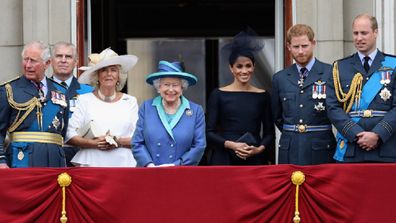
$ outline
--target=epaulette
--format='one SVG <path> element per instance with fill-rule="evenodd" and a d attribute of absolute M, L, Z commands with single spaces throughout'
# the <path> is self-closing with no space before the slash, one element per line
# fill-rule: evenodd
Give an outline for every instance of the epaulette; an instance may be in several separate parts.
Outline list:
<path fill-rule="evenodd" d="M 53 79 L 51 78 L 47 78 L 47 80 L 51 80 L 50 81 L 58 86 L 60 86 L 65 89 L 68 89 L 66 87 L 60 84 Z"/>
<path fill-rule="evenodd" d="M 4 82 L 5 83 L 0 84 L 0 86 L 4 86 L 5 84 L 10 83 L 14 81 L 19 79 L 21 76 L 20 74 L 19 76 L 15 77 L 14 78 Z"/>
<path fill-rule="evenodd" d="M 354 58 L 354 54 L 351 55 L 338 60 L 339 61 L 341 61 L 352 58 L 353 56 Z"/>
<path fill-rule="evenodd" d="M 383 53 L 384 56 L 392 57 L 396 57 L 396 55 L 389 54 Z"/>

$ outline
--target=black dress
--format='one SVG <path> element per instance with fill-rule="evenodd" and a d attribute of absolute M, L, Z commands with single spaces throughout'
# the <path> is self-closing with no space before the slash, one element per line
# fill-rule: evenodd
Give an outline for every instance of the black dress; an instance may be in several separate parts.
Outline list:
<path fill-rule="evenodd" d="M 269 160 L 273 160 L 268 155 L 273 154 L 274 148 L 273 146 L 275 137 L 274 126 L 272 119 L 271 110 L 270 96 L 268 92 L 250 92 L 240 91 L 236 92 L 226 91 L 222 91 L 219 89 L 214 89 L 210 95 L 207 107 L 207 118 L 206 122 L 207 130 L 207 140 L 208 144 L 207 153 L 207 163 L 210 165 L 262 165 L 267 164 Z M 257 144 L 254 146 L 264 145 L 266 149 L 263 153 L 258 154 L 245 160 L 238 158 L 233 150 L 224 148 L 224 142 L 227 140 L 235 141 L 247 132 L 250 132 L 256 138 Z"/>

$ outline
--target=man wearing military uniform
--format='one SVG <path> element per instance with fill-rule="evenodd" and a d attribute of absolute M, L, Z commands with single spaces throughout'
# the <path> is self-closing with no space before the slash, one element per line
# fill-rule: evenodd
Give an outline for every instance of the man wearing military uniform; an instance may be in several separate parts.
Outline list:
<path fill-rule="evenodd" d="M 73 71 L 78 61 L 77 53 L 76 48 L 73 44 L 65 42 L 57 42 L 53 47 L 51 52 L 53 73 L 52 79 L 67 88 L 67 98 L 69 101 L 69 119 L 74 111 L 76 103 L 75 103 L 79 95 L 91 92 L 95 89 L 91 86 L 87 85 L 78 83 L 77 78 L 73 75 Z M 74 155 L 78 152 L 78 148 L 65 144 L 63 148 L 65 152 L 67 166 L 73 166 L 70 162 Z"/>
<path fill-rule="evenodd" d="M 51 79 L 45 77 L 45 70 L 51 65 L 49 47 L 39 41 L 34 41 L 25 45 L 22 54 L 22 61 L 23 75 L 11 81 L 1 85 L 0 90 L 0 167 L 4 168 L 11 167 L 62 167 L 66 166 L 64 154 L 62 148 L 64 134 L 65 136 L 68 120 L 68 106 L 66 96 L 66 89 Z M 4 140 L 8 132 L 11 141 L 7 148 L 4 148 Z"/>
<path fill-rule="evenodd" d="M 331 66 L 320 61 L 313 56 L 313 51 L 316 44 L 313 30 L 309 26 L 302 24 L 298 24 L 291 27 L 287 33 L 287 46 L 293 57 L 296 63 L 274 75 L 272 83 L 272 106 L 275 123 L 281 133 L 279 144 L 279 156 L 278 163 L 283 164 L 309 165 L 334 162 L 333 157 L 335 145 L 335 138 L 332 131 L 332 127 L 326 113 L 326 105 L 325 100 L 327 92 L 327 81 L 331 73 Z"/>
<path fill-rule="evenodd" d="M 396 139 L 394 132 L 396 129 L 396 91 L 395 69 L 396 65 L 396 57 L 385 54 L 376 48 L 376 40 L 378 33 L 378 27 L 376 18 L 366 14 L 356 16 L 353 22 L 352 28 L 354 45 L 358 52 L 349 57 L 334 62 L 333 67 L 333 77 L 330 82 L 326 101 L 328 106 L 328 115 L 334 125 L 338 130 L 337 137 L 337 146 L 334 158 L 340 162 L 396 162 Z"/>

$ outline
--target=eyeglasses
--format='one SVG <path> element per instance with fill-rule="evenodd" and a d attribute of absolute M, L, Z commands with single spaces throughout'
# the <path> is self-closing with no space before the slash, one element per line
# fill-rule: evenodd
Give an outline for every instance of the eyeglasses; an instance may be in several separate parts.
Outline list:
<path fill-rule="evenodd" d="M 164 82 L 166 83 L 161 83 L 160 85 L 168 89 L 173 88 L 173 89 L 178 88 L 180 88 L 181 84 L 179 83 L 172 83 Z"/>

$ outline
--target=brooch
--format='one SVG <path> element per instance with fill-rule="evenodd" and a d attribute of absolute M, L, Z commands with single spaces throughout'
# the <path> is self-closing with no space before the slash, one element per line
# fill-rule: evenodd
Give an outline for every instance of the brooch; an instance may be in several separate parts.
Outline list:
<path fill-rule="evenodd" d="M 185 113 L 186 113 L 187 116 L 192 116 L 193 112 L 191 109 L 187 109 Z"/>

